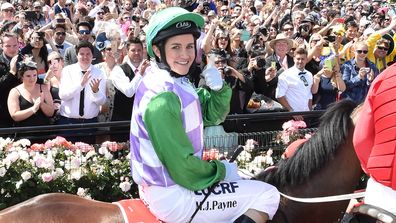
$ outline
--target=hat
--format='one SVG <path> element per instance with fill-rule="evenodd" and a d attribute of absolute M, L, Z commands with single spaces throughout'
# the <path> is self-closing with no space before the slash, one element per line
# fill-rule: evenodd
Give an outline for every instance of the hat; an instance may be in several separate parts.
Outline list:
<path fill-rule="evenodd" d="M 35 1 L 33 4 L 33 7 L 42 7 L 41 3 L 39 1 Z"/>
<path fill-rule="evenodd" d="M 14 7 L 11 3 L 7 2 L 6 2 L 2 4 L 1 7 L 1 11 L 5 10 L 6 9 L 10 9 L 10 8 L 14 9 Z"/>
<path fill-rule="evenodd" d="M 259 24 L 255 24 L 256 25 L 262 24 L 261 23 L 261 19 L 258 15 L 254 15 L 250 18 L 250 22 L 254 24 L 254 23 L 254 21 L 259 20 Z"/>
<path fill-rule="evenodd" d="M 101 51 L 105 49 L 109 46 L 111 46 L 111 42 L 107 39 L 106 34 L 107 33 L 103 32 L 99 34 L 98 34 L 96 38 L 95 45 L 98 50 Z"/>
<path fill-rule="evenodd" d="M 271 40 L 269 44 L 272 49 L 274 49 L 274 45 L 275 45 L 277 41 L 281 41 L 282 40 L 287 41 L 289 49 L 292 48 L 293 44 L 293 41 L 282 33 L 281 33 L 277 35 L 275 39 Z"/>
<path fill-rule="evenodd" d="M 187 10 L 180 7 L 170 7 L 159 11 L 152 16 L 148 25 L 146 34 L 147 48 L 148 55 L 154 58 L 154 54 L 152 46 L 154 44 L 173 36 L 183 34 L 190 33 L 198 38 L 201 33 L 199 29 L 204 26 L 204 21 L 203 17 L 199 14 L 187 11 Z"/>
<path fill-rule="evenodd" d="M 303 19 L 301 23 L 305 23 L 308 22 L 314 24 L 315 24 L 315 20 L 313 16 L 311 15 L 306 16 L 304 19 Z"/>
<path fill-rule="evenodd" d="M 207 16 L 209 17 L 210 16 L 216 16 L 216 14 L 214 10 L 211 10 L 209 11 Z"/>
<path fill-rule="evenodd" d="M 394 41 L 391 35 L 387 33 L 388 34 L 385 34 L 381 37 L 384 39 L 388 40 L 389 42 L 389 48 L 387 54 L 388 55 L 389 55 L 393 52 L 394 48 Z"/>

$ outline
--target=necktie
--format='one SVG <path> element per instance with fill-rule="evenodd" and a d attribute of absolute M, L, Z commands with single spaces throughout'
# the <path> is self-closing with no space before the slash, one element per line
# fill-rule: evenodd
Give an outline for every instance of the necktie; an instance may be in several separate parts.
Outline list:
<path fill-rule="evenodd" d="M 137 75 L 139 71 L 137 67 L 134 71 L 134 74 Z"/>
<path fill-rule="evenodd" d="M 59 49 L 64 49 L 64 45 L 57 45 L 55 46 Z"/>
<path fill-rule="evenodd" d="M 79 111 L 79 114 L 82 118 L 84 115 L 84 102 L 85 92 L 85 88 L 83 88 L 80 93 Z M 86 71 L 82 71 L 83 75 L 87 72 Z"/>
<path fill-rule="evenodd" d="M 304 84 L 304 86 L 308 86 L 308 82 L 305 77 L 304 74 L 306 74 L 306 72 L 302 71 L 300 73 L 299 71 L 299 75 L 298 73 L 300 79 Z"/>

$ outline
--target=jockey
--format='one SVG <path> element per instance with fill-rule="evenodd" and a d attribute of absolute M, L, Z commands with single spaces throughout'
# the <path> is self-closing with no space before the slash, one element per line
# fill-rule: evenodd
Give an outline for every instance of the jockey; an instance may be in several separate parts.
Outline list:
<path fill-rule="evenodd" d="M 396 63 L 382 72 L 379 76 L 375 78 L 370 88 L 366 99 L 360 112 L 358 120 L 355 129 L 353 142 L 358 157 L 361 163 L 363 170 L 371 177 L 368 181 L 366 190 L 365 203 L 380 207 L 396 215 L 396 136 L 396 102 L 395 98 L 396 90 Z"/>
<path fill-rule="evenodd" d="M 188 79 L 188 75 L 194 71 L 196 54 L 196 40 L 201 35 L 200 28 L 205 24 L 202 16 L 179 7 L 171 7 L 162 10 L 153 15 L 147 28 L 147 51 L 152 60 L 136 92 L 131 123 L 131 168 L 134 181 L 139 185 L 140 196 L 148 206 L 151 212 L 161 220 L 165 222 L 188 222 L 200 203 L 208 192 L 208 188 L 217 182 L 219 183 L 197 213 L 192 222 L 264 222 L 274 216 L 279 204 L 279 192 L 273 186 L 259 181 L 249 180 L 242 180 L 237 173 L 237 165 L 226 161 L 205 161 L 201 159 L 203 151 L 203 125 L 208 124 L 219 124 L 224 120 L 228 112 L 231 95 L 231 88 L 224 83 L 217 69 L 211 69 L 203 73 L 206 83 L 210 89 L 195 89 Z"/>

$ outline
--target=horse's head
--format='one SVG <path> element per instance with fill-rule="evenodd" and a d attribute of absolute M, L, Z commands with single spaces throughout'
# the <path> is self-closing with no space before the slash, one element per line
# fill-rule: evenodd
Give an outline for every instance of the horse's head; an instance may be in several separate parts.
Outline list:
<path fill-rule="evenodd" d="M 268 173 L 260 173 L 256 179 L 265 181 L 277 187 L 279 191 L 295 197 L 317 197 L 352 193 L 359 181 L 361 173 L 360 164 L 354 151 L 352 141 L 353 137 L 354 123 L 353 119 L 357 119 L 358 110 L 353 110 L 357 107 L 354 102 L 347 100 L 343 100 L 329 107 L 321 117 L 318 129 L 313 136 L 299 147 L 291 158 L 279 161 L 276 168 Z M 341 202 L 332 202 L 316 204 L 308 204 L 284 201 L 279 207 L 288 219 L 301 219 L 293 222 L 333 222 L 339 217 L 340 211 L 345 210 L 347 203 Z"/>

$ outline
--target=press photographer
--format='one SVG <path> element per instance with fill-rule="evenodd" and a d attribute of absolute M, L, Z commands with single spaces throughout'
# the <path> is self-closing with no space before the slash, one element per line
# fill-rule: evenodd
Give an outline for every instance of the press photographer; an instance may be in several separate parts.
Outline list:
<path fill-rule="evenodd" d="M 239 114 L 246 113 L 246 107 L 249 100 L 253 92 L 253 83 L 250 77 L 250 75 L 244 74 L 239 71 L 228 65 L 230 56 L 223 50 L 214 48 L 208 53 L 207 58 L 208 63 L 207 67 L 214 65 L 221 73 L 222 77 L 225 82 L 231 86 L 232 90 L 232 96 L 230 104 L 230 114 Z M 204 86 L 205 84 L 202 77 L 199 86 Z"/>

